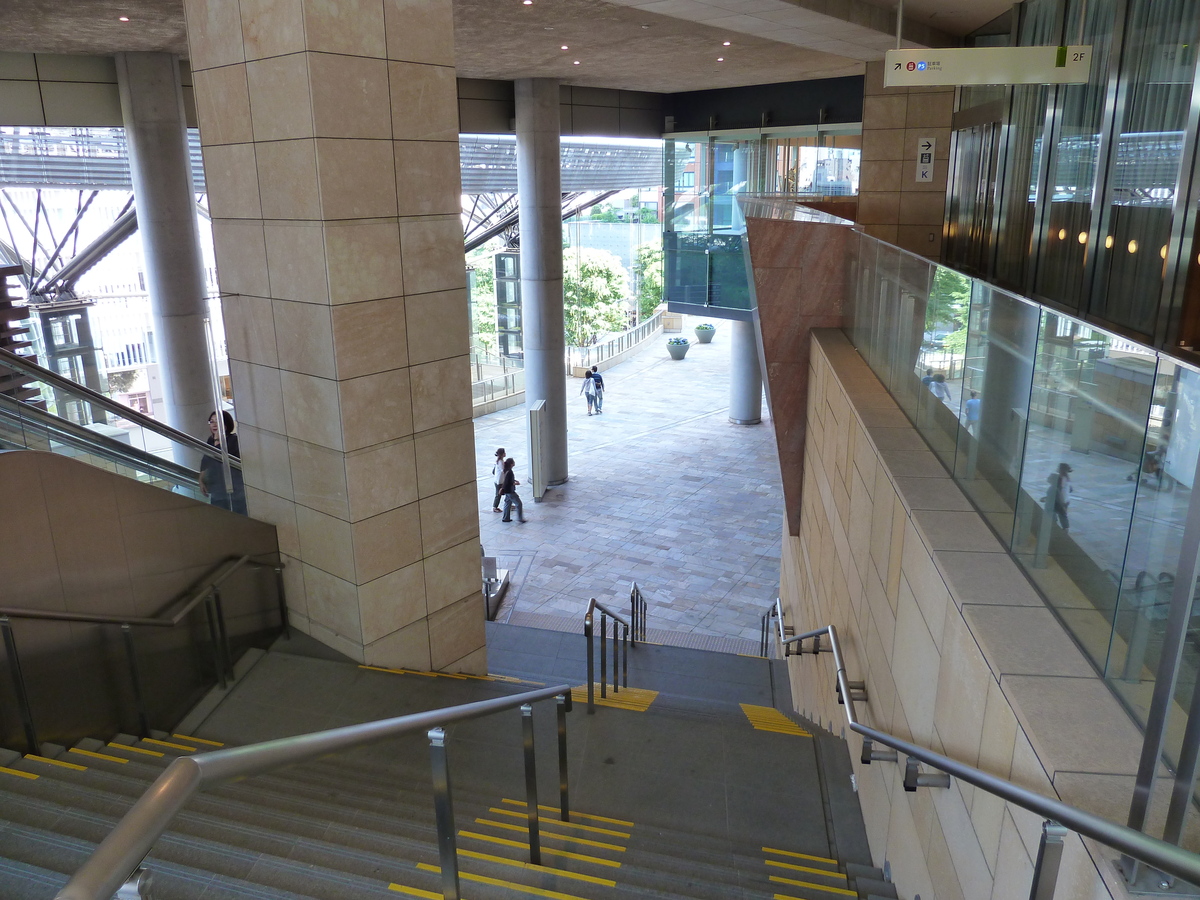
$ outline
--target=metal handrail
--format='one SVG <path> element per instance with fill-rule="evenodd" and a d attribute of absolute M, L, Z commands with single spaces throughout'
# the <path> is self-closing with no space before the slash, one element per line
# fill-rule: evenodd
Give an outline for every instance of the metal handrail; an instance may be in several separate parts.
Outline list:
<path fill-rule="evenodd" d="M 44 620 L 112 625 L 121 627 L 133 696 L 142 737 L 150 734 L 149 716 L 132 633 L 133 626 L 175 627 L 203 601 L 213 650 L 213 663 L 221 689 L 226 688 L 233 671 L 233 660 L 220 593 L 220 586 L 238 570 L 247 564 L 259 569 L 270 567 L 274 569 L 282 632 L 290 637 L 289 625 L 281 562 L 262 562 L 246 555 L 239 557 L 228 557 L 209 570 L 194 587 L 167 605 L 183 604 L 170 616 L 136 617 L 0 606 L 0 627 L 20 716 L 29 752 L 38 754 L 40 745 L 13 629 L 10 619 Z"/>
<path fill-rule="evenodd" d="M 257 568 L 272 567 L 283 564 L 264 563 L 253 560 L 249 555 L 238 557 L 229 556 L 209 571 L 220 574 L 202 581 L 200 585 L 173 602 L 187 601 L 173 616 L 134 617 L 10 607 L 0 607 L 0 617 L 108 624 L 160 627 L 174 627 L 213 590 L 217 588 L 243 565 L 250 563 Z"/>
<path fill-rule="evenodd" d="M 637 583 L 633 582 L 631 586 L 630 597 L 631 638 L 634 644 L 639 640 L 646 641 L 646 626 L 648 605 Z"/>
<path fill-rule="evenodd" d="M 195 484 L 196 471 L 117 440 L 32 405 L 0 394 L 0 416 L 22 429 L 30 422 L 45 430 L 50 438 L 117 463 L 137 467 L 149 474 L 178 484 Z"/>
<path fill-rule="evenodd" d="M 1200 885 L 1200 856 L 1126 826 L 1117 824 L 1060 801 L 1049 798 L 1002 778 L 864 724 L 858 718 L 855 702 L 866 699 L 865 685 L 848 679 L 835 625 L 830 625 L 782 640 L 785 649 L 797 643 L 803 653 L 802 641 L 814 640 L 814 653 L 820 653 L 820 638 L 827 635 L 836 670 L 837 687 L 850 729 L 867 738 L 861 760 L 868 765 L 872 758 L 869 742 L 877 742 L 909 757 L 905 787 L 909 790 L 935 782 L 917 780 L 931 777 L 916 775 L 916 759 L 945 773 L 1119 851 L 1127 856 L 1145 863 L 1164 873 Z M 1040 872 L 1035 869 L 1035 885 Z M 1044 829 L 1043 844 L 1048 840 Z"/>
<path fill-rule="evenodd" d="M 600 613 L 600 692 L 602 700 L 607 697 L 607 617 L 611 616 L 613 620 L 612 640 L 613 644 L 613 694 L 619 693 L 618 667 L 620 663 L 622 643 L 624 647 L 622 672 L 625 686 L 628 687 L 628 656 L 631 643 L 636 645 L 636 635 L 631 642 L 629 621 L 592 597 L 589 601 L 584 618 L 584 633 L 586 645 L 587 671 L 587 711 L 590 715 L 595 713 L 594 680 L 594 614 L 597 609 Z M 618 626 L 622 626 L 622 635 L 618 635 Z"/>
<path fill-rule="evenodd" d="M 77 383 L 8 350 L 0 349 L 0 365 L 20 372 L 63 391 L 79 395 L 91 405 L 95 405 L 119 417 L 210 457 L 221 459 L 221 454 L 219 450 L 199 439 L 113 400 L 109 397 Z M 231 466 L 241 469 L 240 462 L 236 462 L 234 457 L 230 457 Z"/>
<path fill-rule="evenodd" d="M 777 624 L 777 638 L 786 649 L 787 643 L 785 629 L 783 621 L 783 612 L 780 598 L 777 597 L 762 616 L 760 642 L 760 656 L 768 657 L 769 652 L 770 623 L 773 617 Z"/>
<path fill-rule="evenodd" d="M 137 801 L 56 896 L 56 900 L 108 900 L 131 877 L 176 816 L 196 793 L 217 783 L 260 774 L 336 752 L 422 730 L 429 730 L 525 705 L 559 695 L 569 695 L 570 686 L 564 684 L 514 695 L 248 745 L 177 758 Z"/>

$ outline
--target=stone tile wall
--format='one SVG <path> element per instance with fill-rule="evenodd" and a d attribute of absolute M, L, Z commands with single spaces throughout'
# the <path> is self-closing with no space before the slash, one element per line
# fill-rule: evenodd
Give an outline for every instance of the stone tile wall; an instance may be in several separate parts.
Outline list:
<path fill-rule="evenodd" d="M 864 722 L 1120 823 L 1125 820 L 1141 743 L 1141 734 L 840 330 L 813 330 L 800 535 L 783 535 L 781 590 L 787 623 L 802 631 L 834 623 L 845 648 L 848 677 L 866 681 L 868 700 L 858 706 Z M 847 733 L 875 864 L 890 863 L 902 897 L 1004 899 L 1027 896 L 1041 828 L 1040 818 L 957 781 L 948 789 L 902 790 L 903 768 L 886 762 L 861 765 L 859 736 Z M 1113 867 L 1114 852 L 1069 836 L 1057 896 L 1087 898 L 1126 896 Z M 839 734 L 845 732 L 844 708 L 837 703 L 830 657 L 807 654 L 790 660 L 792 696 L 799 711 Z M 1159 778 L 1150 829 L 1161 831 L 1169 779 Z M 1184 845 L 1200 847 L 1194 816 Z"/>
<path fill-rule="evenodd" d="M 486 672 L 468 350 L 468 322 L 459 204 L 458 132 L 452 0 L 238 0 L 186 0 L 185 8 L 231 371 L 237 406 L 250 512 L 278 526 L 281 551 L 290 559 L 288 593 L 296 626 L 355 659 L 373 664 Z"/>
<path fill-rule="evenodd" d="M 861 171 L 857 221 L 864 226 L 866 233 L 931 259 L 940 259 L 943 233 L 951 127 L 954 105 L 954 88 L 884 88 L 882 60 L 867 63 L 864 94 Z M 933 181 L 917 183 L 918 140 L 927 136 L 936 139 Z"/>

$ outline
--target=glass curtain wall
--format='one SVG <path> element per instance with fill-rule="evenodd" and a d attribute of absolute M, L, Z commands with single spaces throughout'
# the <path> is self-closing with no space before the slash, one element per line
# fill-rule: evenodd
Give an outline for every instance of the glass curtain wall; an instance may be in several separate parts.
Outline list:
<path fill-rule="evenodd" d="M 1093 64 L 1087 84 L 1052 86 L 1012 86 L 1002 106 L 998 158 L 994 170 L 980 169 L 978 141 L 956 140 L 954 167 L 958 173 L 977 170 L 993 182 L 976 186 L 978 196 L 995 197 L 994 203 L 952 204 L 954 235 L 982 236 L 984 247 L 973 240 L 950 240 L 946 260 L 981 274 L 986 280 L 1162 349 L 1171 348 L 1189 358 L 1200 338 L 1200 244 L 1196 240 L 1200 201 L 1196 177 L 1200 115 L 1196 48 L 1200 39 L 1200 6 L 1192 0 L 1026 0 L 1020 7 L 1015 42 L 1023 47 L 1082 43 L 1092 45 Z M 974 90 L 960 92 L 960 115 L 980 105 Z"/>
<path fill-rule="evenodd" d="M 1092 0 L 1068 0 L 1062 42 L 1091 44 L 1093 57 L 1089 83 L 1057 86 L 1049 94 L 1054 110 L 1041 226 L 1034 247 L 1038 259 L 1033 294 L 1077 308 L 1080 304 L 1093 229 L 1093 199 L 1100 171 L 1100 156 L 1103 151 L 1109 62 L 1117 3 Z"/>
<path fill-rule="evenodd" d="M 859 133 L 837 133 L 813 127 L 790 133 L 744 133 L 678 137 L 664 140 L 665 230 L 663 238 L 666 300 L 679 305 L 749 310 L 751 302 L 743 250 L 745 224 L 735 198 L 742 193 L 784 193 L 834 205 L 852 201 L 858 190 L 861 138 Z"/>
<path fill-rule="evenodd" d="M 856 232 L 851 277 L 854 303 L 846 332 L 959 485 L 1043 594 L 1099 671 L 1138 718 L 1145 723 L 1159 663 L 1171 594 L 1180 564 L 1183 524 L 1192 497 L 1200 447 L 1200 371 L 1134 342 Z M 1189 626 L 1167 745 L 1167 755 L 1175 760 L 1200 661 L 1200 615 Z"/>

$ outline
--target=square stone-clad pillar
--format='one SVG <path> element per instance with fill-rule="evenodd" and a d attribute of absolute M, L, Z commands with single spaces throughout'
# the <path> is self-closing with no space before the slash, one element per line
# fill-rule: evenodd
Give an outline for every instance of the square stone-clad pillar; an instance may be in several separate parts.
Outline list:
<path fill-rule="evenodd" d="M 288 600 L 295 626 L 354 658 L 369 664 L 483 673 L 486 666 L 468 349 L 469 333 L 460 209 L 460 188 L 452 0 L 185 0 L 189 42 L 250 514 L 277 525 L 286 563 Z"/>

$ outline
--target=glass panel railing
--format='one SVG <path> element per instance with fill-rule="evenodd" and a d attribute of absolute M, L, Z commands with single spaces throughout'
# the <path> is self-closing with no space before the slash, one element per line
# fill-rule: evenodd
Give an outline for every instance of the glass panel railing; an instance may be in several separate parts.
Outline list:
<path fill-rule="evenodd" d="M 1116 693 L 1142 722 L 1146 720 L 1163 644 L 1168 607 L 1180 561 L 1182 533 L 1200 453 L 1200 371 L 1155 351 L 858 233 L 849 266 L 848 336 Z M 1179 674 L 1166 752 L 1175 759 L 1200 661 L 1200 617 L 1192 617 Z"/>
<path fill-rule="evenodd" d="M 220 459 L 220 454 L 213 447 L 39 366 L 25 358 L 0 350 L 0 448 L 41 450 L 66 455 L 119 474 L 203 500 L 198 483 L 197 467 L 202 456 Z M 231 457 L 231 466 L 240 471 L 240 463 Z"/>

